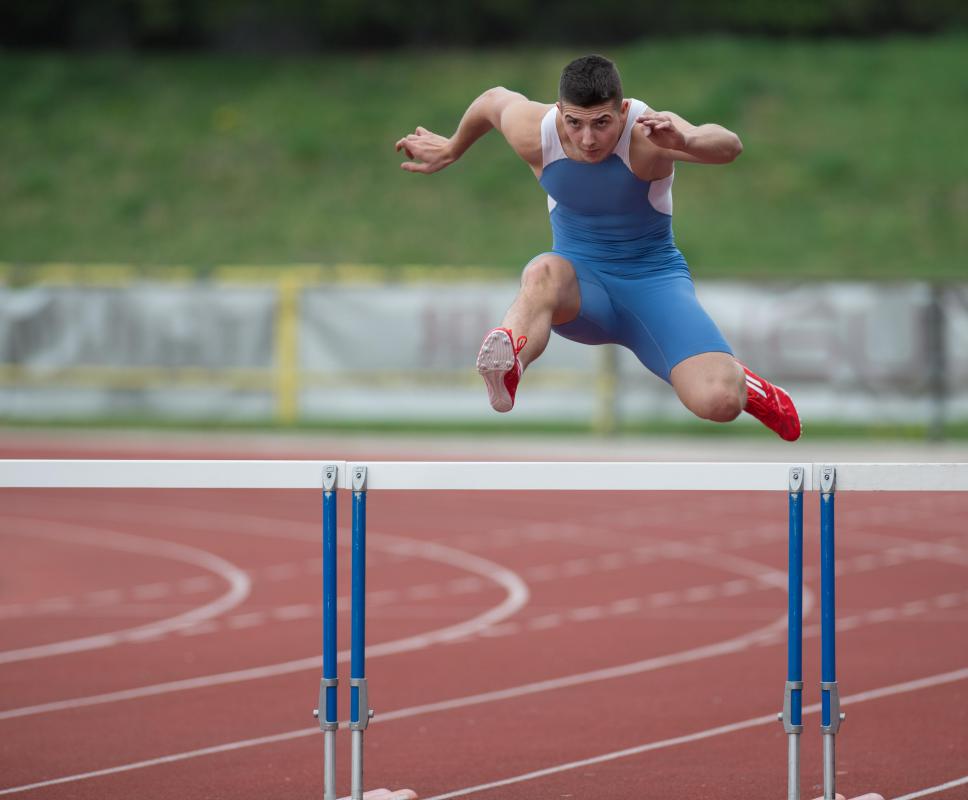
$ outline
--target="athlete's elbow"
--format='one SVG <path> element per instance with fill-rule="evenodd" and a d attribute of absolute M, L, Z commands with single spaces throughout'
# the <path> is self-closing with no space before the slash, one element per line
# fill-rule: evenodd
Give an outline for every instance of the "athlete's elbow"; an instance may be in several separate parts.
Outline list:
<path fill-rule="evenodd" d="M 724 148 L 725 163 L 730 163 L 736 159 L 743 151 L 743 146 L 742 142 L 738 136 L 733 133 Z"/>

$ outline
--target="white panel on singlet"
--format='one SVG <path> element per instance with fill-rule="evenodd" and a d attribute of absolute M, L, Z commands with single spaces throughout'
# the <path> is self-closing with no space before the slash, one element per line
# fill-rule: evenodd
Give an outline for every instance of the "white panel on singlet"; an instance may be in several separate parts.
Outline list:
<path fill-rule="evenodd" d="M 636 118 L 643 113 L 648 107 L 644 102 L 637 100 L 630 100 L 627 121 L 622 134 L 613 152 L 620 157 L 630 171 L 632 171 L 629 154 L 632 132 L 634 128 Z"/>
<path fill-rule="evenodd" d="M 664 179 L 652 181 L 650 185 L 648 198 L 650 203 L 655 210 L 663 214 L 672 215 L 673 211 L 672 186 L 675 176 L 674 172 Z"/>
<path fill-rule="evenodd" d="M 541 126 L 542 158 L 542 168 L 555 161 L 566 158 L 557 130 L 556 121 L 558 110 L 556 105 L 552 105 L 548 111 L 542 119 Z"/>

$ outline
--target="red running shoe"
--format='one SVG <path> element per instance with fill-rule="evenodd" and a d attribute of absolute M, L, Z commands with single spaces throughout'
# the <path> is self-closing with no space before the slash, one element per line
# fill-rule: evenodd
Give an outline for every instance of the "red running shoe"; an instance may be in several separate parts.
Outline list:
<path fill-rule="evenodd" d="M 794 441 L 801 436 L 801 425 L 798 413 L 790 396 L 785 390 L 770 383 L 754 373 L 744 365 L 740 364 L 744 368 L 747 391 L 747 402 L 745 410 L 785 440 Z"/>
<path fill-rule="evenodd" d="M 487 388 L 490 405 L 498 412 L 508 412 L 513 408 L 516 392 L 523 370 L 518 354 L 527 342 L 527 337 L 521 335 L 515 344 L 511 330 L 504 328 L 494 328 L 486 335 L 482 343 L 476 362 L 478 372 L 483 378 Z"/>

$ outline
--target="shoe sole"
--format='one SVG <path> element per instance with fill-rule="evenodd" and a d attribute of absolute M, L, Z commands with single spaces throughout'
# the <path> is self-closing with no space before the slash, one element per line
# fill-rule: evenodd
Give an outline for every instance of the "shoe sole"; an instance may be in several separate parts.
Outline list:
<path fill-rule="evenodd" d="M 477 370 L 483 379 L 487 388 L 489 403 L 494 410 L 502 413 L 510 411 L 513 406 L 513 401 L 504 383 L 504 377 L 514 367 L 515 355 L 513 345 L 507 334 L 501 331 L 493 331 L 485 337 L 477 357 Z"/>

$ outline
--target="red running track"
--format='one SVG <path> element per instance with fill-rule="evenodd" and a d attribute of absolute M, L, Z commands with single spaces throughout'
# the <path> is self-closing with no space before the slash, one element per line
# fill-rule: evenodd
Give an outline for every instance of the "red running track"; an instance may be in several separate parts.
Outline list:
<path fill-rule="evenodd" d="M 380 493 L 369 497 L 368 676 L 376 718 L 366 734 L 366 785 L 415 788 L 422 798 L 778 798 L 785 796 L 786 737 L 776 719 L 785 679 L 786 494 Z M 312 718 L 320 673 L 319 496 L 314 492 L 142 491 L 5 491 L 0 496 L 0 794 L 38 798 L 260 798 L 321 798 L 322 738 Z M 845 493 L 838 498 L 838 673 L 847 719 L 838 737 L 838 788 L 849 796 L 872 790 L 893 798 L 953 783 L 926 796 L 947 800 L 968 797 L 968 496 Z M 806 512 L 805 705 L 819 701 L 817 508 L 810 495 Z M 819 714 L 806 714 L 803 741 L 804 796 L 821 793 Z M 341 566 L 341 649 L 349 643 L 348 557 Z M 348 795 L 349 736 L 340 732 L 339 787 Z M 340 508 L 343 555 L 348 556 L 349 504 Z M 348 662 L 341 665 L 341 718 L 347 715 Z M 2 457 L 24 457 L 26 451 L 0 448 Z"/>

